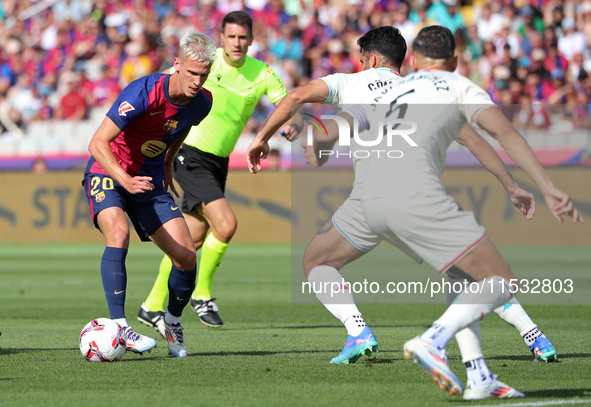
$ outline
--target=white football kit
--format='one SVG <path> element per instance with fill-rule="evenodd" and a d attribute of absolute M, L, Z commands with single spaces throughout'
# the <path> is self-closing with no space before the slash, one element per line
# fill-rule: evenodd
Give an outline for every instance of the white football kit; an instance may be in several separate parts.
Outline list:
<path fill-rule="evenodd" d="M 383 130 L 381 142 L 372 148 L 376 151 L 382 151 L 381 155 L 375 154 L 364 161 L 367 166 L 362 184 L 362 208 L 368 226 L 378 235 L 396 246 L 408 247 L 439 272 L 443 273 L 486 238 L 485 229 L 477 223 L 472 213 L 463 211 L 447 192 L 441 181 L 448 146 L 455 140 L 466 123 L 475 125 L 477 116 L 481 111 L 494 105 L 487 93 L 466 78 L 447 71 L 421 71 L 402 78 L 385 90 L 381 99 L 372 107 L 366 105 L 350 108 L 350 113 L 359 120 L 360 127 L 373 133 L 379 142 L 378 131 Z M 415 123 L 417 129 L 413 132 L 403 132 L 411 139 L 406 141 L 400 134 L 401 129 L 410 130 Z M 399 151 L 390 158 L 384 153 L 392 150 Z M 387 137 L 389 125 L 392 130 L 391 137 Z"/>
<path fill-rule="evenodd" d="M 352 154 L 355 177 L 351 193 L 333 215 L 332 220 L 335 227 L 354 247 L 363 252 L 369 252 L 383 240 L 368 227 L 364 217 L 361 204 L 362 182 L 365 178 L 366 168 L 365 158 L 358 158 L 354 153 L 360 148 L 352 139 L 350 149 Z M 379 97 L 385 87 L 389 87 L 393 82 L 401 79 L 399 73 L 387 68 L 368 69 L 354 74 L 342 74 L 338 73 L 321 78 L 328 85 L 330 92 L 328 98 L 323 103 L 341 107 L 359 103 L 375 103 L 375 99 Z M 400 244 L 401 249 L 418 262 L 422 262 L 420 258 Z M 368 132 L 363 132 L 359 135 L 363 137 Z"/>

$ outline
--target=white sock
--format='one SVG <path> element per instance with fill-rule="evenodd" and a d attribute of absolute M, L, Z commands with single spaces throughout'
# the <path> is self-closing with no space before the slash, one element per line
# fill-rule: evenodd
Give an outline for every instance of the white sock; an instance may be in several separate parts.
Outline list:
<path fill-rule="evenodd" d="M 483 357 L 483 353 L 481 347 L 481 333 L 479 320 L 456 333 L 455 337 L 461 353 L 463 364 Z M 453 302 L 459 293 L 456 293 L 451 290 L 447 292 L 446 305 L 449 307 Z M 465 279 L 457 279 L 453 278 L 454 282 L 459 281 L 463 284 L 465 282 L 470 283 Z"/>
<path fill-rule="evenodd" d="M 367 326 L 361 314 L 357 314 L 350 317 L 344 322 L 345 327 L 347 330 L 348 334 L 355 337 L 359 335 L 363 330 Z"/>
<path fill-rule="evenodd" d="M 180 319 L 182 318 L 174 316 L 167 311 L 164 318 L 166 324 L 170 325 L 174 323 L 180 323 Z"/>
<path fill-rule="evenodd" d="M 440 350 L 443 350 L 452 337 L 448 330 L 442 325 L 435 322 L 427 331 L 420 335 L 420 339 L 436 347 Z"/>
<path fill-rule="evenodd" d="M 459 347 L 462 356 L 462 360 L 466 367 L 468 381 L 472 380 L 477 385 L 484 385 L 492 382 L 492 376 L 484 360 L 481 345 L 481 333 L 479 321 L 476 321 L 456 333 L 455 337 Z M 452 292 L 448 292 L 446 302 L 449 307 L 458 295 Z M 462 283 L 468 280 L 460 279 Z"/>
<path fill-rule="evenodd" d="M 467 377 L 468 381 L 472 380 L 476 386 L 480 386 L 488 384 L 492 382 L 493 378 L 491 373 L 489 370 L 483 357 L 466 362 L 465 363 L 467 373 Z"/>
<path fill-rule="evenodd" d="M 529 316 L 515 297 L 512 297 L 510 300 L 501 306 L 493 310 L 503 320 L 517 329 L 528 347 L 534 343 L 535 339 L 541 336 L 545 338 L 545 336 L 537 327 L 537 326 Z M 457 296 L 453 291 L 447 292 L 447 305 L 449 306 Z M 453 279 L 454 281 L 459 281 L 464 283 L 465 279 Z M 456 340 L 459 334 L 464 331 L 460 331 L 456 336 Z M 474 357 L 468 360 L 476 359 Z M 458 339 L 458 344 L 461 342 Z"/>
<path fill-rule="evenodd" d="M 535 327 L 529 331 L 524 335 L 522 335 L 523 338 L 527 346 L 530 347 L 535 341 L 538 337 L 542 337 L 546 338 L 546 336 L 536 327 Z"/>
<path fill-rule="evenodd" d="M 118 318 L 113 320 L 118 323 L 121 327 L 124 327 L 129 326 L 126 320 L 126 318 Z"/>
<path fill-rule="evenodd" d="M 350 336 L 358 336 L 365 327 L 365 323 L 355 303 L 349 286 L 346 285 L 344 279 L 334 267 L 326 265 L 320 265 L 313 268 L 308 275 L 308 280 L 319 301 L 338 319 L 344 324 Z M 360 316 L 357 318 L 350 318 L 354 316 Z M 362 322 L 355 322 L 359 320 Z"/>
<path fill-rule="evenodd" d="M 507 283 L 504 279 L 498 276 L 494 276 L 475 283 L 469 284 L 467 290 L 460 293 L 439 319 L 434 323 L 444 326 L 452 337 L 462 329 L 483 318 L 499 306 L 507 302 L 512 296 Z"/>
<path fill-rule="evenodd" d="M 462 362 L 466 363 L 483 357 L 483 353 L 481 347 L 481 334 L 479 321 L 477 321 L 458 332 L 455 336 L 457 342 L 462 356 Z"/>
<path fill-rule="evenodd" d="M 513 296 L 508 302 L 494 310 L 497 315 L 506 322 L 515 327 L 519 332 L 522 337 L 537 326 L 525 311 L 517 299 Z"/>

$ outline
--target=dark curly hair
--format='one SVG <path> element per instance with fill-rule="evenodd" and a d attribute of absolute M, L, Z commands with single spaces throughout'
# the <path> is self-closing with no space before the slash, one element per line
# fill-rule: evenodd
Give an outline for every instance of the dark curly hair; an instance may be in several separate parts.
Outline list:
<path fill-rule="evenodd" d="M 405 41 L 400 32 L 397 28 L 390 26 L 380 26 L 369 31 L 364 35 L 358 39 L 357 44 L 359 45 L 361 53 L 372 52 L 377 52 L 389 63 L 399 69 L 403 62 L 407 51 L 407 46 Z"/>
<path fill-rule="evenodd" d="M 413 51 L 421 54 L 427 57 L 435 59 L 446 59 L 453 56 L 455 51 L 455 39 L 450 30 L 442 26 L 430 26 L 422 29 L 415 38 L 412 46 Z"/>

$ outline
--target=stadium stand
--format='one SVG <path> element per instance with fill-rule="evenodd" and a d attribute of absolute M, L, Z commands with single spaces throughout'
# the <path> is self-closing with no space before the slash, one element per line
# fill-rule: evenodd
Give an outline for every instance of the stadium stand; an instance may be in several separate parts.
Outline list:
<path fill-rule="evenodd" d="M 458 72 L 470 78 L 485 89 L 520 129 L 534 148 L 544 150 L 555 149 L 586 150 L 591 147 L 591 50 L 591 1 L 545 0 L 416 0 L 409 1 L 373 0 L 243 0 L 179 0 L 3 0 L 0 6 L 0 169 L 9 169 L 19 159 L 34 162 L 35 157 L 50 156 L 50 169 L 66 168 L 79 162 L 71 157 L 85 156 L 88 141 L 121 88 L 138 77 L 170 67 L 180 37 L 188 28 L 204 32 L 218 40 L 221 17 L 231 10 L 244 9 L 254 17 L 255 39 L 249 54 L 265 61 L 277 71 L 289 90 L 315 78 L 336 72 L 355 72 L 361 70 L 356 42 L 361 33 L 380 25 L 393 25 L 399 28 L 409 44 L 424 25 L 441 24 L 455 32 L 459 59 Z M 273 106 L 265 100 L 259 106 L 237 146 L 236 154 L 241 155 Z M 288 157 L 291 146 L 279 138 L 272 145 Z M 71 110 L 82 103 L 90 107 L 88 112 L 77 113 Z M 411 69 L 408 57 L 401 71 L 403 75 Z M 67 164 L 57 165 L 57 157 L 63 158 Z M 451 147 L 455 151 L 463 150 L 460 145 Z"/>

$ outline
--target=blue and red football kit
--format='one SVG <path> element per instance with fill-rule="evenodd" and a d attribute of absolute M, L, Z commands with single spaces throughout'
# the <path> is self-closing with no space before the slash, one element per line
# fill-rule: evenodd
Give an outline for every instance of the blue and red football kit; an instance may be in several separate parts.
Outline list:
<path fill-rule="evenodd" d="M 141 78 L 133 82 L 125 88 L 106 115 L 120 128 L 121 134 L 109 144 L 119 164 L 130 176 L 150 176 L 156 189 L 145 193 L 131 194 L 117 182 L 113 180 L 93 157 L 89 159 L 85 173 L 83 183 L 93 219 L 96 226 L 96 216 L 102 210 L 113 206 L 120 207 L 128 213 L 140 238 L 144 241 L 162 225 L 171 219 L 182 216 L 170 194 L 166 192 L 162 183 L 164 176 L 164 161 L 168 148 L 180 137 L 185 135 L 191 127 L 200 123 L 211 110 L 212 102 L 211 93 L 203 88 L 191 102 L 185 105 L 173 103 L 170 98 L 168 90 L 170 75 L 157 73 Z"/>
<path fill-rule="evenodd" d="M 109 144 L 118 163 L 130 176 L 151 176 L 154 189 L 143 193 L 131 194 L 110 176 L 92 156 L 89 161 L 82 182 L 94 222 L 97 227 L 97 214 L 109 207 L 121 207 L 129 216 L 141 240 L 146 241 L 164 224 L 170 220 L 182 216 L 170 193 L 166 192 L 163 181 L 165 175 L 164 164 L 167 150 L 178 138 L 186 135 L 191 127 L 200 123 L 210 112 L 212 105 L 212 95 L 203 88 L 190 103 L 185 105 L 173 103 L 169 95 L 169 81 L 172 75 L 152 74 L 134 81 L 121 92 L 120 96 L 106 115 L 121 131 L 118 137 Z M 101 261 L 101 276 L 111 318 L 125 324 L 125 305 L 127 278 L 125 262 L 128 248 L 106 246 Z M 169 310 L 172 315 L 180 317 L 195 286 L 196 266 L 191 270 L 181 270 L 173 263 L 169 280 L 170 293 Z M 156 345 L 155 340 L 139 335 L 127 328 L 136 338 L 141 338 L 145 346 L 135 352 L 149 350 Z"/>

